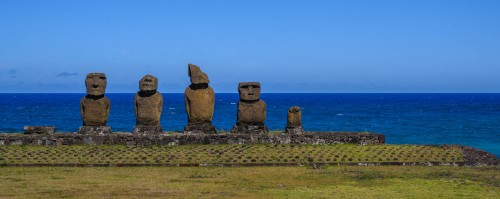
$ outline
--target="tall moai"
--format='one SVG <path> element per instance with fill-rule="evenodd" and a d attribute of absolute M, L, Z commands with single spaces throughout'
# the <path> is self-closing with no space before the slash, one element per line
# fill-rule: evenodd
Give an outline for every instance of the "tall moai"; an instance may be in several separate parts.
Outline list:
<path fill-rule="evenodd" d="M 163 106 L 163 98 L 161 93 L 157 91 L 158 85 L 158 79 L 153 76 L 148 74 L 142 78 L 139 82 L 139 87 L 140 91 L 135 94 L 134 101 L 134 110 L 136 118 L 136 125 L 133 131 L 134 134 L 144 135 L 153 134 L 158 134 L 162 133 L 162 128 L 160 122 L 161 115 Z"/>
<path fill-rule="evenodd" d="M 184 133 L 216 133 L 216 128 L 212 126 L 213 112 L 214 114 L 215 95 L 213 89 L 208 85 L 210 81 L 207 75 L 197 66 L 193 64 L 188 64 L 188 76 L 189 74 L 191 84 L 185 89 L 185 93 L 184 97 L 185 101 L 185 106 L 188 117 L 188 125 L 184 129 Z"/>
<path fill-rule="evenodd" d="M 266 103 L 260 99 L 260 83 L 256 82 L 245 82 L 239 83 L 238 90 L 240 98 L 238 103 L 237 122 L 233 129 L 233 133 L 253 134 L 266 133 L 268 132 L 268 128 L 264 123 L 266 119 Z"/>
<path fill-rule="evenodd" d="M 104 96 L 107 83 L 107 79 L 105 73 L 89 73 L 86 77 L 85 82 L 87 95 L 82 98 L 80 103 L 80 107 L 81 115 L 83 121 L 83 125 L 84 126 L 80 127 L 79 133 L 84 134 L 107 134 L 111 133 L 111 129 L 107 124 L 109 114 L 110 110 L 110 100 Z"/>
<path fill-rule="evenodd" d="M 303 134 L 304 132 L 302 125 L 302 115 L 300 107 L 296 106 L 292 107 L 288 110 L 287 119 L 286 133 L 291 134 Z"/>

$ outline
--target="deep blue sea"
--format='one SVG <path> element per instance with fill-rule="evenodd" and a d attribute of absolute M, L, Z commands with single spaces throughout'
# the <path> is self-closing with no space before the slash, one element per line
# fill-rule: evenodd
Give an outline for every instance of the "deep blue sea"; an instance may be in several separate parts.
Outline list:
<path fill-rule="evenodd" d="M 387 143 L 408 144 L 460 144 L 476 147 L 500 155 L 500 94 L 268 94 L 264 93 L 261 97 L 267 104 L 267 117 L 266 124 L 273 130 L 283 129 L 286 124 L 287 111 L 290 106 L 300 106 L 303 110 L 303 124 L 306 131 L 368 131 L 386 134 Z M 82 124 L 79 107 L 79 100 L 86 94 L 0 94 L 0 132 L 21 132 L 24 125 L 47 125 L 56 126 L 56 131 L 63 132 L 76 132 Z M 135 123 L 133 104 L 134 93 L 129 94 L 105 94 L 111 101 L 111 109 L 108 125 L 112 127 L 113 131 L 131 131 Z M 185 111 L 183 94 L 164 94 L 164 106 L 161 122 L 165 131 L 181 131 L 188 121 Z M 230 130 L 236 121 L 238 94 L 216 94 L 216 102 L 213 123 L 219 130 Z"/>

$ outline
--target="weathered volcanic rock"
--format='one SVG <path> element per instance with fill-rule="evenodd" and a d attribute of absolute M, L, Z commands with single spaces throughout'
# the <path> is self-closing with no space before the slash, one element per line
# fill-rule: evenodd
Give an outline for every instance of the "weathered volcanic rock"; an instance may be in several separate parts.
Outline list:
<path fill-rule="evenodd" d="M 104 95 L 107 84 L 107 79 L 105 74 L 103 73 L 88 73 L 86 77 L 85 82 L 86 87 L 87 95 L 98 96 Z"/>
<path fill-rule="evenodd" d="M 87 90 L 87 95 L 81 99 L 80 106 L 81 114 L 83 122 L 83 126 L 106 126 L 109 114 L 110 108 L 110 100 L 106 97 L 104 95 L 107 82 L 105 74 L 101 73 L 89 73 L 86 77 L 85 81 Z"/>
<path fill-rule="evenodd" d="M 307 132 L 302 135 L 293 135 L 281 133 L 273 134 L 233 134 L 229 133 L 211 134 L 202 133 L 198 134 L 170 133 L 139 135 L 128 133 L 96 134 L 64 133 L 56 133 L 49 135 L 11 133 L 5 134 L 0 133 L 0 146 L 13 145 L 35 145 L 50 146 L 73 145 L 118 145 L 133 146 L 184 145 L 217 144 L 270 144 L 274 145 L 279 144 L 333 144 L 348 143 L 364 145 L 369 144 L 384 144 L 384 135 L 371 133 L 352 133 L 330 132 Z M 98 130 L 102 132 L 106 130 L 105 128 L 93 127 L 82 127 L 82 130 Z M 2 149 L 0 147 L 0 155 Z"/>
<path fill-rule="evenodd" d="M 190 78 L 191 83 L 194 84 L 207 84 L 210 82 L 207 74 L 203 73 L 199 67 L 193 64 L 188 64 L 188 74 Z"/>
<path fill-rule="evenodd" d="M 500 160 L 496 158 L 494 154 L 484 151 L 471 147 L 465 146 L 455 145 L 451 147 L 456 147 L 462 149 L 462 153 L 464 158 L 465 164 L 465 165 L 470 166 L 493 166 L 500 165 Z"/>
<path fill-rule="evenodd" d="M 259 101 L 260 100 L 260 96 L 261 88 L 260 83 L 256 82 L 240 82 L 238 86 L 238 90 L 240 98 L 240 101 L 251 102 Z"/>
<path fill-rule="evenodd" d="M 24 134 L 46 134 L 44 135 L 54 134 L 55 130 L 55 126 L 24 126 Z"/>
<path fill-rule="evenodd" d="M 103 96 L 99 97 L 87 95 L 88 96 L 83 97 L 80 103 L 81 109 L 81 113 L 83 120 L 83 126 L 106 126 L 109 114 L 110 108 L 110 101 L 107 97 Z"/>
<path fill-rule="evenodd" d="M 240 97 L 240 101 L 238 102 L 237 123 L 233 128 L 233 132 L 238 133 L 263 133 L 268 132 L 268 128 L 264 124 L 266 117 L 266 103 L 262 100 L 260 100 L 260 83 L 256 82 L 246 82 L 240 83 L 238 89 Z"/>
<path fill-rule="evenodd" d="M 287 117 L 287 122 L 286 131 L 287 133 L 296 134 L 300 134 L 304 133 L 304 131 L 302 125 L 301 111 L 300 107 L 294 106 L 289 109 Z"/>
<path fill-rule="evenodd" d="M 212 124 L 213 112 L 214 114 L 215 95 L 213 89 L 208 85 L 209 81 L 208 76 L 200 70 L 198 66 L 190 64 L 188 66 L 191 85 L 186 88 L 185 93 L 185 105 L 186 111 L 188 115 L 188 124 L 185 128 L 185 133 L 215 133 L 215 128 Z"/>
<path fill-rule="evenodd" d="M 267 126 L 263 125 L 256 125 L 240 123 L 235 125 L 232 130 L 233 133 L 246 134 L 264 134 L 269 132 L 269 130 Z"/>
<path fill-rule="evenodd" d="M 133 134 L 138 135 L 155 135 L 163 133 L 162 128 L 160 125 L 156 126 L 149 126 L 137 125 L 134 127 Z"/>
<path fill-rule="evenodd" d="M 197 134 L 203 133 L 210 134 L 214 134 L 217 132 L 215 127 L 208 123 L 200 123 L 196 124 L 192 124 L 185 126 L 184 131 L 184 133 Z"/>
<path fill-rule="evenodd" d="M 91 135 L 108 135 L 112 133 L 112 131 L 110 127 L 108 126 L 81 126 L 78 133 L 80 134 Z"/>
<path fill-rule="evenodd" d="M 287 118 L 287 127 L 293 127 L 302 126 L 301 117 L 301 111 L 300 107 L 296 106 L 293 106 L 295 107 L 291 107 L 288 111 Z"/>
<path fill-rule="evenodd" d="M 250 102 L 246 102 L 240 101 L 238 104 L 238 108 L 237 123 L 253 125 L 264 125 L 264 123 L 266 119 L 266 103 L 262 100 L 258 100 L 260 101 Z"/>
<path fill-rule="evenodd" d="M 139 81 L 139 85 L 140 91 L 135 95 L 134 100 L 134 108 L 136 117 L 136 128 L 134 130 L 135 133 L 137 129 L 143 129 L 147 127 L 137 127 L 138 126 L 149 126 L 153 129 L 160 129 L 160 133 L 161 131 L 160 120 L 162 111 L 163 103 L 163 98 L 160 92 L 156 92 L 158 85 L 158 79 L 151 75 L 146 75 Z"/>

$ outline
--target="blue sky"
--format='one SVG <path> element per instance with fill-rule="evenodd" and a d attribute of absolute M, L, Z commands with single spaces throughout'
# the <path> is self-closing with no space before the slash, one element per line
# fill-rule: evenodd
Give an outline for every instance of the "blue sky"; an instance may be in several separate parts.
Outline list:
<path fill-rule="evenodd" d="M 0 93 L 12 92 L 25 93 L 35 92 L 84 93 L 84 75 L 89 72 L 105 72 L 108 77 L 108 92 L 137 92 L 139 79 L 146 74 L 153 74 L 159 78 L 159 90 L 164 93 L 183 92 L 189 81 L 187 74 L 187 63 L 198 64 L 210 77 L 212 86 L 217 93 L 237 92 L 237 83 L 243 81 L 261 81 L 263 92 L 488 92 L 500 92 L 500 1 L 421 0 L 413 1 L 214 1 L 45 1 L 0 0 Z"/>

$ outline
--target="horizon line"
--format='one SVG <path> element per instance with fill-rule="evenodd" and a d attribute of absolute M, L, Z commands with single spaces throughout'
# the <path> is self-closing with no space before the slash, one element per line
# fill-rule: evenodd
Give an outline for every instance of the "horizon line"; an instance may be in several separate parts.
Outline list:
<path fill-rule="evenodd" d="M 500 94 L 500 92 L 261 92 L 261 94 Z M 87 93 L 75 92 L 27 92 L 13 93 L 5 92 L 7 93 L 0 92 L 0 94 L 85 94 Z M 110 92 L 108 93 L 104 93 L 107 94 L 134 94 L 138 92 Z M 214 93 L 217 94 L 238 94 L 238 92 L 221 92 L 219 93 Z M 185 94 L 182 92 L 174 92 L 164 93 L 160 92 L 160 93 L 165 94 Z"/>

